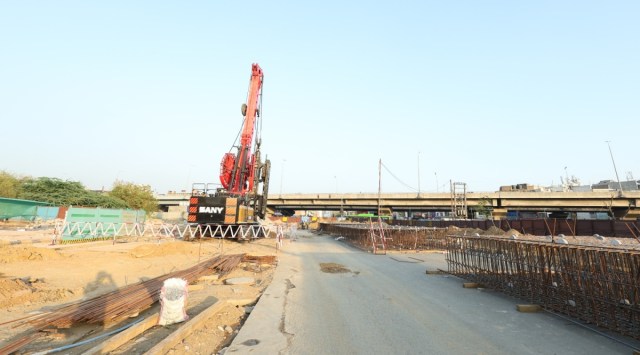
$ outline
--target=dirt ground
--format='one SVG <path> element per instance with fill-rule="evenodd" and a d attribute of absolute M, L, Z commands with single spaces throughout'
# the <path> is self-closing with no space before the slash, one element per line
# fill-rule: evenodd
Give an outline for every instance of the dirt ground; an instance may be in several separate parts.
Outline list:
<path fill-rule="evenodd" d="M 17 323 L 2 324 L 30 315 L 53 309 L 64 304 L 94 297 L 124 286 L 190 267 L 221 254 L 277 255 L 275 239 L 262 239 L 244 243 L 230 240 L 204 239 L 190 242 L 171 239 L 141 238 L 120 239 L 117 243 L 106 241 L 72 244 L 50 245 L 53 230 L 23 231 L 0 230 L 0 340 L 0 348 L 30 332 L 29 326 L 13 327 Z M 235 300 L 221 310 L 168 353 L 173 354 L 213 354 L 230 342 L 254 304 L 271 280 L 275 265 L 244 262 L 222 279 L 201 281 L 188 292 L 187 313 L 191 318 L 214 303 Z M 101 333 L 119 327 L 115 325 L 80 325 L 43 336 L 21 349 L 18 353 L 29 353 L 53 348 L 97 336 Z M 156 326 L 114 352 L 132 354 L 144 353 L 182 324 L 166 326 Z M 244 285 L 226 285 L 223 280 L 235 277 L 252 277 L 256 282 Z M 97 341 L 85 346 L 65 351 L 66 355 L 80 353 L 101 342 Z M 137 317 L 144 317 L 160 310 L 157 304 Z"/>

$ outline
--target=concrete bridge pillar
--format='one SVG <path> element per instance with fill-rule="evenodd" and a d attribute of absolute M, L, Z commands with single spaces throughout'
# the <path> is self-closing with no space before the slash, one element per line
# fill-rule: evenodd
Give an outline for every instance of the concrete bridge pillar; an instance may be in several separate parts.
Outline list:
<path fill-rule="evenodd" d="M 493 220 L 498 220 L 505 219 L 507 215 L 507 209 L 505 208 L 493 208 L 492 213 Z"/>

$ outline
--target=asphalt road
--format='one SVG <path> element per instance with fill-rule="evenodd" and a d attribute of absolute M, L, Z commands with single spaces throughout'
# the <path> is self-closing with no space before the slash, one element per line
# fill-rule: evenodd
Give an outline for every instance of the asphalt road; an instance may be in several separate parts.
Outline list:
<path fill-rule="evenodd" d="M 632 354 L 632 349 L 573 323 L 545 312 L 523 313 L 516 311 L 517 300 L 487 289 L 466 289 L 462 287 L 463 280 L 447 275 L 426 275 L 426 269 L 447 268 L 444 254 L 397 254 L 375 255 L 358 250 L 327 236 L 315 236 L 299 230 L 300 237 L 294 242 L 286 241 L 279 255 L 280 261 L 272 282 L 240 332 L 227 350 L 227 354 L 579 354 Z M 341 273 L 323 272 L 320 265 L 324 263 L 340 264 L 350 271 Z M 639 343 L 627 338 L 634 346 Z"/>

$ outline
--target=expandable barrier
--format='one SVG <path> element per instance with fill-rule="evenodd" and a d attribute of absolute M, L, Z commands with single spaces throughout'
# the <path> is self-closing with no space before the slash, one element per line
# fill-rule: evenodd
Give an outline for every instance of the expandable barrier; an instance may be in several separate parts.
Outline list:
<path fill-rule="evenodd" d="M 383 224 L 383 234 L 385 238 L 385 246 L 387 250 L 444 250 L 446 247 L 446 229 L 427 227 L 414 227 L 392 226 Z M 372 245 L 369 223 L 358 224 L 354 223 L 348 224 L 343 224 L 321 223 L 320 228 L 321 231 L 346 238 L 351 243 L 363 249 L 369 249 Z"/>
<path fill-rule="evenodd" d="M 275 227 L 258 225 L 235 226 L 225 225 L 196 225 L 174 224 L 130 223 L 72 222 L 58 221 L 55 226 L 55 231 L 54 235 L 58 238 L 57 242 L 78 242 L 94 240 L 115 239 L 119 237 L 140 237 L 144 236 L 161 237 L 169 237 L 186 240 L 203 237 L 224 238 L 243 240 L 269 237 L 270 233 L 275 234 Z"/>
<path fill-rule="evenodd" d="M 600 247 L 589 247 L 483 237 L 457 237 L 449 236 L 447 240 L 447 260 L 450 273 L 541 306 L 552 311 L 565 314 L 582 320 L 635 338 L 640 339 L 640 252 L 629 250 Z"/>

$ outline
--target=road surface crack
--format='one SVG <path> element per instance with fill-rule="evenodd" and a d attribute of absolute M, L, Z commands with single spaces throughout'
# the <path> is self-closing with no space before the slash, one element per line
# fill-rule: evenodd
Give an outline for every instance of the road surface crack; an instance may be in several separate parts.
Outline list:
<path fill-rule="evenodd" d="M 294 334 L 290 333 L 285 330 L 286 310 L 287 305 L 288 301 L 288 297 L 290 290 L 296 287 L 291 281 L 290 279 L 285 279 L 286 285 L 284 301 L 283 310 L 281 318 L 279 327 L 279 331 L 284 335 L 287 341 L 287 346 L 283 349 L 279 351 L 279 354 L 286 354 L 291 345 L 292 339 L 293 341 Z"/>

